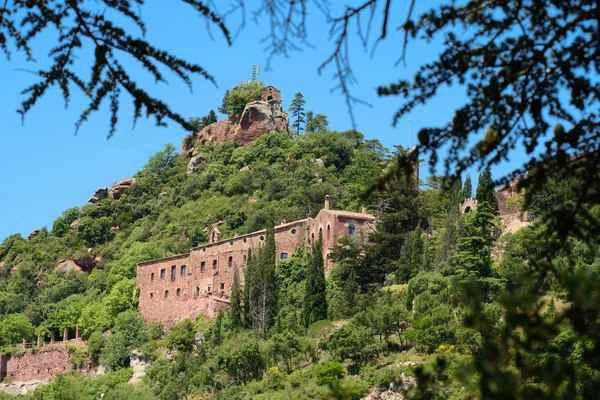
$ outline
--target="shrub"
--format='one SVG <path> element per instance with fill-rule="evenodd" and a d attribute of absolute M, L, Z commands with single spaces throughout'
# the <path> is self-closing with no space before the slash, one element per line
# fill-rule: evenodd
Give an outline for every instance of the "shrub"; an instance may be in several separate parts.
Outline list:
<path fill-rule="evenodd" d="M 101 332 L 95 330 L 90 336 L 88 340 L 88 351 L 91 357 L 95 360 L 97 360 L 101 353 L 104 347 L 104 338 Z"/>
<path fill-rule="evenodd" d="M 255 81 L 253 82 L 245 82 L 234 88 L 223 100 L 224 109 L 229 117 L 240 117 L 247 103 L 260 99 L 264 86 L 263 81 Z"/>
<path fill-rule="evenodd" d="M 329 385 L 338 380 L 342 378 L 344 374 L 344 366 L 338 362 L 333 361 L 326 363 L 317 365 L 314 369 L 315 374 L 320 385 Z"/>
<path fill-rule="evenodd" d="M 169 348 L 174 348 L 180 351 L 190 351 L 194 343 L 195 336 L 195 332 L 194 327 L 190 319 L 186 319 L 173 327 L 170 331 L 166 339 Z"/>

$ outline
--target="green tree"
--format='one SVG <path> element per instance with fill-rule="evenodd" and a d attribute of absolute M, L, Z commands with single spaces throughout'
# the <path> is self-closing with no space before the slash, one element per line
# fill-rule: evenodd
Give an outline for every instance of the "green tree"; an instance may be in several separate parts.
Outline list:
<path fill-rule="evenodd" d="M 106 348 L 102 351 L 104 363 L 110 370 L 115 370 L 118 368 L 128 368 L 130 360 L 130 354 L 132 350 L 141 345 L 148 339 L 148 334 L 147 329 L 144 324 L 143 320 L 135 311 L 129 310 L 118 315 L 115 321 L 113 332 L 109 339 Z"/>
<path fill-rule="evenodd" d="M 327 318 L 327 309 L 326 286 L 324 273 L 323 256 L 323 242 L 322 233 L 320 230 L 318 239 L 313 245 L 311 251 L 306 277 L 305 288 L 304 307 L 303 311 L 306 327 L 313 323 Z"/>
<path fill-rule="evenodd" d="M 32 340 L 34 336 L 34 330 L 33 326 L 25 314 L 9 314 L 2 319 L 0 326 L 0 337 L 4 344 L 16 344 L 21 343 L 25 338 L 28 342 Z"/>
<path fill-rule="evenodd" d="M 465 199 L 470 198 L 473 196 L 472 189 L 472 184 L 471 180 L 470 175 L 467 175 L 463 187 L 463 196 Z"/>
<path fill-rule="evenodd" d="M 289 110 L 292 114 L 292 118 L 293 122 L 292 126 L 294 126 L 296 130 L 296 134 L 298 137 L 303 129 L 303 124 L 305 124 L 305 119 L 306 115 L 304 111 L 304 107 L 306 102 L 302 93 L 298 92 L 295 96 L 290 106 Z"/>
<path fill-rule="evenodd" d="M 242 327 L 243 322 L 242 317 L 242 303 L 241 305 L 242 298 L 242 291 L 240 287 L 239 276 L 239 270 L 235 266 L 234 271 L 231 294 L 231 301 L 230 299 L 231 309 L 230 314 L 233 328 L 237 329 Z"/>
<path fill-rule="evenodd" d="M 410 264 L 411 276 L 415 276 L 419 271 L 423 270 L 423 232 L 419 223 L 413 234 L 412 245 L 411 259 Z"/>
<path fill-rule="evenodd" d="M 495 196 L 494 183 L 491 172 L 491 169 L 488 165 L 481 174 L 480 174 L 476 191 L 476 198 L 478 202 L 478 208 L 484 208 L 488 212 L 496 212 L 498 209 L 498 204 L 497 200 Z"/>
<path fill-rule="evenodd" d="M 322 114 L 314 114 L 313 111 L 308 111 L 306 115 L 306 126 L 305 130 L 308 134 L 308 132 L 315 132 L 326 131 L 329 123 L 326 116 Z"/>
<path fill-rule="evenodd" d="M 237 118 L 241 116 L 244 110 L 245 106 L 249 103 L 260 99 L 264 88 L 264 85 L 262 81 L 252 81 L 250 82 L 245 82 L 237 86 L 230 91 L 223 100 L 223 103 L 219 111 L 224 110 L 227 115 L 231 118 Z"/>

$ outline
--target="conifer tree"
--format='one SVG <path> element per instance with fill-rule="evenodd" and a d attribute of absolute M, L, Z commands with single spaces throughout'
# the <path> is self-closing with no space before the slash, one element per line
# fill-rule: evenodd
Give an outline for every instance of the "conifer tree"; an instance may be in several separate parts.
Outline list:
<path fill-rule="evenodd" d="M 251 302 L 251 288 L 253 288 L 254 274 L 254 260 L 252 254 L 252 250 L 249 248 L 245 270 L 243 294 L 244 298 L 243 303 L 243 321 L 246 328 L 252 328 Z"/>
<path fill-rule="evenodd" d="M 293 126 L 295 127 L 297 136 L 301 134 L 302 127 L 306 120 L 305 119 L 306 115 L 304 111 L 304 107 L 306 103 L 302 94 L 303 93 L 297 92 L 295 97 L 290 106 L 289 110 L 292 114 L 293 121 Z"/>
<path fill-rule="evenodd" d="M 239 271 L 237 267 L 235 267 L 234 271 L 232 287 L 231 298 L 231 314 L 230 312 L 233 327 L 237 329 L 242 327 L 242 308 L 241 301 L 242 293 L 240 288 L 239 277 Z"/>
<path fill-rule="evenodd" d="M 415 276 L 422 268 L 423 244 L 421 224 L 419 223 L 413 234 L 412 245 L 411 263 L 410 264 L 411 277 Z"/>
<path fill-rule="evenodd" d="M 470 175 L 467 175 L 467 176 L 464 183 L 463 190 L 463 198 L 465 199 L 470 198 L 473 196 L 472 193 L 472 184 L 471 180 Z"/>
<path fill-rule="evenodd" d="M 304 316 L 306 327 L 313 323 L 327 318 L 327 308 L 326 289 L 322 251 L 322 232 L 319 232 L 319 237 L 317 242 L 313 244 L 307 270 L 305 295 L 304 300 Z"/>
<path fill-rule="evenodd" d="M 482 208 L 489 212 L 496 212 L 498 209 L 498 203 L 496 197 L 495 198 L 494 184 L 491 172 L 491 169 L 488 165 L 480 175 L 477 188 L 476 189 L 476 196 L 478 203 L 478 209 Z"/>
<path fill-rule="evenodd" d="M 459 238 L 460 227 L 461 223 L 460 204 L 462 201 L 462 184 L 460 180 L 457 180 L 450 188 L 448 210 L 444 225 L 444 229 L 439 248 L 436 257 L 436 267 L 448 260 L 448 257 L 455 248 Z"/>
<path fill-rule="evenodd" d="M 398 268 L 396 272 L 396 279 L 398 283 L 407 283 L 411 276 L 412 250 L 413 235 L 409 232 L 404 235 L 404 242 L 400 251 L 400 255 L 398 261 Z"/>

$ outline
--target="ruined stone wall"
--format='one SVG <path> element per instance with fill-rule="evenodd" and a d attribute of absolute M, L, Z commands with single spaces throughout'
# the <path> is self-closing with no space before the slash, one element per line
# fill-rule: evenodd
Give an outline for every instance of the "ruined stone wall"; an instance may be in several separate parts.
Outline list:
<path fill-rule="evenodd" d="M 13 356 L 4 358 L 5 371 L 6 373 L 5 378 L 15 382 L 50 379 L 54 378 L 59 373 L 67 373 L 71 368 L 69 351 L 67 347 L 57 346 L 57 347 L 41 349 L 34 353 L 29 352 L 22 356 Z"/>

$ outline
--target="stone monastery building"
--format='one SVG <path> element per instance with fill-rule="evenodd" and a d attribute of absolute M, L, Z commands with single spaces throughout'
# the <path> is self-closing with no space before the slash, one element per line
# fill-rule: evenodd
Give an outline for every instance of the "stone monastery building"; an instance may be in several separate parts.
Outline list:
<path fill-rule="evenodd" d="M 266 231 L 263 230 L 220 241 L 219 229 L 215 226 L 210 233 L 208 244 L 192 248 L 189 254 L 168 257 L 138 264 L 137 275 L 137 286 L 140 291 L 139 308 L 146 322 L 162 322 L 169 327 L 187 318 L 193 319 L 200 314 L 215 318 L 220 308 L 229 306 L 235 266 L 238 268 L 240 280 L 243 285 L 248 250 L 260 248 L 265 239 Z M 375 216 L 366 213 L 364 209 L 362 213 L 331 210 L 327 195 L 324 207 L 314 218 L 308 218 L 279 225 L 274 227 L 277 260 L 284 260 L 289 258 L 305 239 L 310 246 L 317 238 L 321 230 L 323 237 L 323 255 L 326 273 L 333 264 L 327 257 L 339 237 L 344 235 L 352 236 L 360 231 L 365 232 L 375 229 Z"/>

